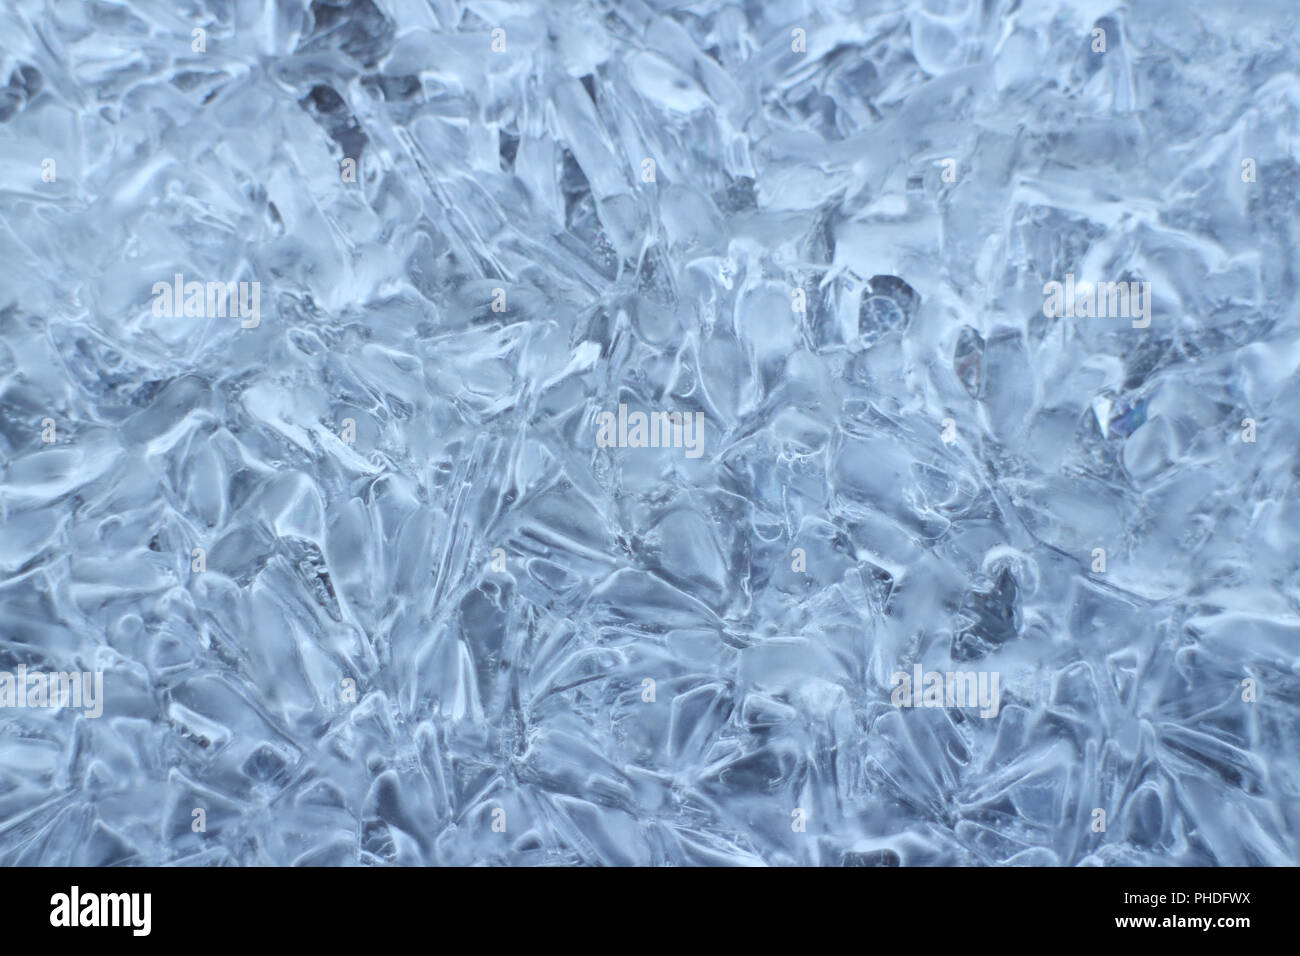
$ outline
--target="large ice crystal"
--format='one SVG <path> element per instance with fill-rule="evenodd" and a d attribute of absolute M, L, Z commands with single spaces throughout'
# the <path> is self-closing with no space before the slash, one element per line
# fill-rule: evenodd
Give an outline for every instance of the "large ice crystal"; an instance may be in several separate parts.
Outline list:
<path fill-rule="evenodd" d="M 1300 818 L 1300 304 L 1300 64 L 1294 3 L 874 0 L 492 2 L 488 0 L 5 0 L 0 16 L 0 856 L 4 864 L 1296 864 Z M 99 672 L 102 714 L 59 688 Z M 1047 307 L 1052 282 L 1071 292 L 1063 312 Z"/>

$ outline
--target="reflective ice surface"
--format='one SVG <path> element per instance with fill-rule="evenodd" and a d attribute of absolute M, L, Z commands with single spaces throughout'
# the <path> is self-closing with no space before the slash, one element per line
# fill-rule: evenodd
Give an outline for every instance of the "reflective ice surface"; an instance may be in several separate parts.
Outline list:
<path fill-rule="evenodd" d="M 1300 378 L 1297 295 L 1300 86 L 1294 3 L 1016 3 L 1009 0 L 501 3 L 448 0 L 5 0 L 0 28 L 0 671 L 103 673 L 103 708 L 0 705 L 0 862 L 7 864 L 1296 864 L 1300 819 Z M 997 708 L 901 705 L 897 674 L 997 675 Z M 159 301 L 176 275 L 204 283 L 257 283 L 258 315 Z M 1123 285 L 1067 316 L 1047 315 L 1045 285 Z M 1149 283 L 1149 326 L 1117 309 L 1129 284 Z M 647 416 L 658 447 L 637 447 L 637 416 Z M 696 457 L 675 422 L 700 423 Z"/>

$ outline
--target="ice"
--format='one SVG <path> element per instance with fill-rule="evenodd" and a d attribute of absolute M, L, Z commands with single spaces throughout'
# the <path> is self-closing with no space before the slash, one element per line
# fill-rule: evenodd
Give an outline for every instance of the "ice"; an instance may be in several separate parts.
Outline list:
<path fill-rule="evenodd" d="M 1297 247 L 1300 91 L 1286 3 L 1106 6 L 1082 2 L 586 3 L 299 0 L 271 3 L 14 0 L 0 9 L 0 774 L 0 863 L 95 865 L 1287 865 L 1298 859 L 1300 607 Z M 103 673 L 104 710 L 7 704 L 3 676 L 26 672 Z M 999 677 L 996 715 L 943 698 L 967 674 Z M 161 310 L 155 283 L 233 284 L 229 309 L 214 310 L 211 291 Z M 1048 314 L 1046 284 L 1068 279 L 1070 313 Z M 259 315 L 239 315 L 239 283 L 257 283 Z M 600 422 L 623 406 L 623 434 L 598 442 Z M 914 707 L 897 700 L 898 677 L 921 675 Z"/>

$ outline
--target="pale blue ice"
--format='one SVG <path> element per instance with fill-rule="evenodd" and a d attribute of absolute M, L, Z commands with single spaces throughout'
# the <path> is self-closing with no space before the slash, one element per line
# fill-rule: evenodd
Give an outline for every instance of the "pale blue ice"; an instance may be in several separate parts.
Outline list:
<path fill-rule="evenodd" d="M 474 0 L 3 0 L 0 4 L 0 673 L 103 673 L 103 715 L 0 692 L 0 864 L 1296 865 L 1300 806 L 1300 304 L 1300 31 L 1295 3 L 936 0 L 481 2 Z M 900 705 L 896 674 L 997 676 L 997 707 Z M 1090 314 L 1045 315 L 1045 284 L 1151 283 L 1147 327 L 1099 293 Z M 180 280 L 258 292 L 256 315 L 166 291 Z M 637 415 L 653 423 L 656 447 L 636 447 Z M 673 427 L 699 421 L 697 457 Z"/>

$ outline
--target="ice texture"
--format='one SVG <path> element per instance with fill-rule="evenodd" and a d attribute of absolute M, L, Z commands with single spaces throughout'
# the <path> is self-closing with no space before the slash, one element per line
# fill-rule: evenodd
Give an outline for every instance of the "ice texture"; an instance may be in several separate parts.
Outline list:
<path fill-rule="evenodd" d="M 464 0 L 4 0 L 0 29 L 0 671 L 103 672 L 103 716 L 74 707 L 0 707 L 0 864 L 1295 865 L 1300 814 L 1300 299 L 1300 30 L 1294 2 L 978 0 L 479 2 Z M 1150 283 L 1150 319 L 1045 314 L 1045 284 L 1065 280 Z M 895 673 L 998 675 L 999 710 L 898 705 Z M 157 307 L 176 273 L 187 282 L 258 283 L 259 320 Z M 700 420 L 699 450 L 598 441 L 603 414 Z"/>

